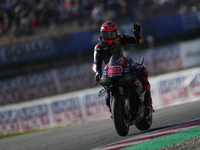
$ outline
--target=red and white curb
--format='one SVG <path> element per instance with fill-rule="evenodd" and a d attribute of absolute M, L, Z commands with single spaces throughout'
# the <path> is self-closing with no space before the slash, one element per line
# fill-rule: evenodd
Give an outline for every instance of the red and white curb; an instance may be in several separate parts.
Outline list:
<path fill-rule="evenodd" d="M 186 130 L 193 127 L 198 126 L 200 125 L 200 119 L 196 120 L 183 124 L 173 126 L 162 129 L 148 133 L 133 137 L 133 138 L 128 139 L 114 143 L 104 146 L 99 147 L 92 150 L 116 150 L 120 149 L 141 143 L 148 140 L 160 137 L 171 134 L 182 131 Z"/>

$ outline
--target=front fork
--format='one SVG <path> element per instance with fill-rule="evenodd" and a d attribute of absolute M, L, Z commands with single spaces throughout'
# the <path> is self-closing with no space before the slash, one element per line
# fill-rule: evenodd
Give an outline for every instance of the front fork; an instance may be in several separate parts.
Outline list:
<path fill-rule="evenodd" d="M 111 111 L 111 107 L 113 98 L 119 96 L 119 88 L 117 87 L 113 88 L 112 89 L 112 90 L 107 93 L 107 97 L 106 102 L 107 105 L 110 109 L 110 113 Z"/>
<path fill-rule="evenodd" d="M 125 93 L 124 92 L 122 88 L 116 87 L 117 88 L 113 88 L 112 91 L 111 90 L 109 94 L 110 100 L 110 104 L 109 102 L 110 107 L 112 104 L 112 100 L 117 97 L 120 97 L 122 103 L 121 104 L 123 110 L 126 118 L 127 119 L 129 120 L 131 115 L 130 106 L 130 99 L 128 95 L 129 92 Z M 110 111 L 112 112 L 111 108 Z M 127 96 L 122 96 L 125 95 Z"/>
<path fill-rule="evenodd" d="M 141 101 L 140 103 L 139 98 L 136 92 L 129 92 L 130 104 L 131 112 L 130 110 L 131 114 L 131 119 L 134 120 L 135 120 L 135 119 L 137 116 L 137 114 L 141 106 Z"/>

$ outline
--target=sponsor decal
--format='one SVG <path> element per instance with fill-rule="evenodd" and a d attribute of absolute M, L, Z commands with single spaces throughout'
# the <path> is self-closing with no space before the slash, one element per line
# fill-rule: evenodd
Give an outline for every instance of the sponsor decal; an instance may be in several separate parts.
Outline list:
<path fill-rule="evenodd" d="M 108 75 L 117 74 L 121 74 L 123 72 L 123 68 L 122 67 L 120 68 L 109 68 L 108 73 Z"/>
<path fill-rule="evenodd" d="M 19 109 L 20 123 L 21 127 L 23 131 L 27 131 L 31 130 L 40 129 L 45 127 L 49 127 L 50 125 L 50 120 L 49 115 L 48 108 L 47 104 L 38 104 L 40 105 L 31 106 L 21 107 L 23 108 Z"/>
<path fill-rule="evenodd" d="M 177 44 L 172 44 L 174 45 L 169 45 L 164 47 L 156 48 L 154 53 L 155 55 L 154 54 L 155 60 L 167 59 L 169 58 L 178 57 L 180 55 L 179 50 L 179 48 Z"/>
<path fill-rule="evenodd" d="M 194 79 L 195 80 L 192 80 L 190 87 L 191 93 L 193 97 L 199 97 L 200 95 L 200 73 L 198 73 L 198 75 L 197 73 Z"/>
<path fill-rule="evenodd" d="M 54 80 L 53 76 L 51 72 L 52 71 L 48 71 L 46 72 L 42 72 L 29 75 L 24 76 L 23 75 L 21 79 L 22 85 L 23 87 L 27 87 L 36 85 L 45 83 L 52 82 L 52 80 Z"/>
<path fill-rule="evenodd" d="M 87 63 L 84 64 L 75 66 L 73 66 L 62 68 L 56 69 L 56 75 L 58 78 L 59 83 L 62 90 L 63 91 L 68 91 L 75 90 L 83 88 L 85 88 L 89 87 L 95 83 L 91 81 L 94 74 L 92 72 L 91 68 L 91 64 Z"/>
<path fill-rule="evenodd" d="M 111 49 L 111 54 L 114 55 L 115 54 L 119 54 L 119 51 L 117 49 L 113 49 L 112 51 Z"/>
<path fill-rule="evenodd" d="M 198 12 L 193 12 L 181 14 L 180 17 L 182 24 L 182 25 L 185 30 L 189 30 L 191 29 L 198 28 L 200 25 L 199 12 L 197 11 Z"/>
<path fill-rule="evenodd" d="M 47 38 L 43 39 L 35 40 L 32 41 L 20 44 L 11 45 L 11 46 L 2 47 L 0 50 L 1 50 L 0 59 L 0 63 L 10 63 L 23 61 L 27 61 L 31 59 L 41 58 L 50 57 L 54 57 L 60 53 L 60 50 L 56 47 L 55 47 L 54 43 L 51 39 Z"/>
<path fill-rule="evenodd" d="M 91 64 L 89 63 L 84 63 L 84 64 L 73 66 L 67 67 L 56 69 L 56 75 L 57 75 L 59 79 L 68 78 L 81 76 L 90 74 L 91 68 Z"/>
<path fill-rule="evenodd" d="M 185 100 L 190 97 L 189 96 L 188 91 L 186 86 L 184 86 L 184 82 L 186 79 L 186 77 L 176 77 L 176 78 L 165 80 L 160 81 L 159 84 L 159 88 L 161 95 L 161 99 L 163 103 L 164 104 L 168 104 L 179 101 L 184 100 Z"/>
<path fill-rule="evenodd" d="M 53 76 L 51 71 L 47 71 L 49 72 L 42 72 L 35 74 L 24 76 L 21 77 L 21 80 L 22 86 L 24 90 L 25 95 L 27 99 L 31 99 L 54 94 L 58 92 Z"/>
<path fill-rule="evenodd" d="M 127 81 L 129 82 L 132 81 L 133 78 L 132 78 L 131 74 L 126 74 L 125 76 Z"/>
<path fill-rule="evenodd" d="M 66 124 L 76 122 L 82 120 L 82 115 L 80 102 L 78 97 L 73 97 L 75 98 L 70 98 L 65 100 L 61 100 L 53 102 L 50 104 L 52 111 L 53 123 L 56 125 Z"/>
<path fill-rule="evenodd" d="M 183 62 L 184 68 L 190 68 L 188 67 L 198 66 L 200 63 L 200 40 L 198 39 L 194 40 L 192 40 L 187 42 L 181 43 L 180 46 Z"/>
<path fill-rule="evenodd" d="M 18 89 L 14 90 L 5 92 L 1 92 L 0 95 L 0 105 L 4 105 L 18 102 L 21 102 L 23 99 L 21 91 Z"/>
<path fill-rule="evenodd" d="M 101 77 L 100 84 L 102 85 L 106 85 L 107 81 L 106 83 L 106 77 Z"/>
<path fill-rule="evenodd" d="M 154 61 L 155 69 L 156 73 L 167 72 L 165 71 L 170 71 L 183 68 L 183 64 L 182 60 L 179 46 L 176 44 L 172 45 L 171 45 L 154 49 Z"/>
<path fill-rule="evenodd" d="M 106 104 L 105 98 L 103 97 L 99 98 L 98 95 L 98 93 L 94 93 L 96 94 L 89 94 L 84 96 L 84 103 L 86 110 L 86 114 L 87 116 L 92 118 L 95 117 L 99 117 L 106 116 L 110 114 L 108 106 Z"/>
<path fill-rule="evenodd" d="M 27 99 L 31 99 L 38 98 L 44 96 L 52 95 L 53 94 L 57 94 L 58 91 L 56 86 L 55 83 L 49 82 L 51 83 L 39 84 L 37 85 L 24 88 L 24 92 L 26 96 Z"/>
<path fill-rule="evenodd" d="M 13 108 L 11 111 L 11 109 L 9 110 L 1 111 L 0 114 L 0 135 L 4 135 L 9 134 L 16 133 L 20 132 L 20 125 L 18 120 L 19 120 L 18 110 Z"/>
<path fill-rule="evenodd" d="M 90 80 L 92 79 L 87 76 L 80 77 L 82 76 L 78 77 L 76 77 L 61 79 L 59 80 L 60 86 L 62 90 L 62 91 L 66 91 L 68 92 L 74 90 L 76 90 L 89 87 L 91 86 L 93 82 Z"/>
<path fill-rule="evenodd" d="M 4 105 L 5 104 L 18 102 L 22 101 L 22 94 L 20 88 L 19 82 L 18 82 L 17 78 L 11 78 L 13 79 L 9 79 L 0 81 L 0 105 Z"/>

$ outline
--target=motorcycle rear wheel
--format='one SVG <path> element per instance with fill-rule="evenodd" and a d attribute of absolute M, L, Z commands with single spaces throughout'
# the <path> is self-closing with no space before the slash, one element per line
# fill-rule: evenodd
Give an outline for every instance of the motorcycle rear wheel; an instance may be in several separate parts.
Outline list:
<path fill-rule="evenodd" d="M 152 123 L 152 111 L 150 110 L 145 110 L 145 114 L 143 119 L 139 122 L 135 124 L 136 128 L 140 130 L 140 131 L 144 131 L 149 129 L 151 127 Z M 147 112 L 148 111 L 150 112 Z"/>
<path fill-rule="evenodd" d="M 126 136 L 128 134 L 129 130 L 129 120 L 125 118 L 127 118 L 127 116 L 125 114 L 124 108 L 125 109 L 123 106 L 124 106 L 122 99 L 119 97 L 115 97 L 117 98 L 113 98 L 111 106 L 112 112 L 112 117 L 114 122 L 115 128 L 117 132 L 120 136 Z"/>

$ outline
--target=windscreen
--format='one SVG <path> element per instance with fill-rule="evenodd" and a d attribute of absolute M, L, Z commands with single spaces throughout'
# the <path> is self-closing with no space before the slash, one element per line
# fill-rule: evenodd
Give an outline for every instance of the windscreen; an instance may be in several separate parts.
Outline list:
<path fill-rule="evenodd" d="M 108 76 L 112 78 L 113 77 L 118 77 L 122 75 L 123 71 L 122 63 L 123 61 L 123 57 L 119 55 L 112 55 L 110 59 L 110 66 L 108 70 Z"/>
<path fill-rule="evenodd" d="M 114 66 L 119 65 L 121 66 L 123 62 L 123 57 L 119 55 L 112 55 L 110 59 L 110 66 Z"/>

